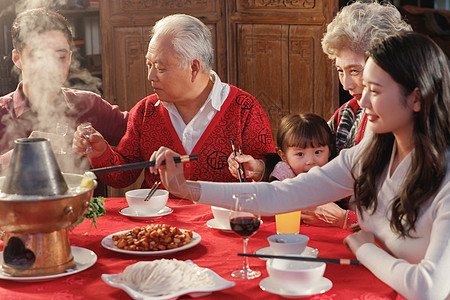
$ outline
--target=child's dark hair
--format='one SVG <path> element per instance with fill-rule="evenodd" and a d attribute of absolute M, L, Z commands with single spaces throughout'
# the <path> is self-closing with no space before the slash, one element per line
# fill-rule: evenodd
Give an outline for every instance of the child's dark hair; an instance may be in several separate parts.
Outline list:
<path fill-rule="evenodd" d="M 283 117 L 280 124 L 277 135 L 277 147 L 285 153 L 288 147 L 296 147 L 303 148 L 324 146 L 328 146 L 330 151 L 330 160 L 336 156 L 336 148 L 332 132 L 326 121 L 321 117 L 313 113 L 307 113 L 303 114 L 291 114 Z"/>

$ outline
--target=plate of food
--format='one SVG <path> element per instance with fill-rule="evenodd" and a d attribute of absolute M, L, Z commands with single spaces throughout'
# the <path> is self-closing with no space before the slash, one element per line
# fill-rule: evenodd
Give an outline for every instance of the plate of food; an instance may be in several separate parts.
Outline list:
<path fill-rule="evenodd" d="M 141 261 L 127 267 L 119 274 L 102 274 L 102 279 L 110 286 L 124 290 L 132 299 L 163 300 L 176 299 L 180 296 L 184 295 L 188 295 L 192 297 L 199 297 L 207 295 L 213 292 L 233 287 L 236 283 L 224 279 L 210 269 L 199 267 L 190 260 L 184 261 L 173 259 L 162 259 L 151 261 Z"/>
<path fill-rule="evenodd" d="M 104 248 L 112 251 L 135 255 L 152 256 L 164 255 L 188 249 L 195 246 L 201 242 L 201 236 L 195 232 L 179 228 L 165 224 L 151 224 L 140 227 L 136 227 L 132 229 L 118 232 L 109 235 L 102 239 L 101 243 Z"/>

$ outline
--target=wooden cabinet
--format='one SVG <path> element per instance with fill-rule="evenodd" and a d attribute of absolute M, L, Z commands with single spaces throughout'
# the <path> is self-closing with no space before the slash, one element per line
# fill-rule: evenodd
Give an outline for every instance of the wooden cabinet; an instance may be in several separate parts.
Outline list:
<path fill-rule="evenodd" d="M 257 98 L 269 116 L 273 133 L 275 138 L 281 116 L 291 113 L 314 112 L 328 119 L 337 107 L 338 101 L 338 83 L 331 66 L 331 61 L 323 54 L 320 42 L 327 24 L 329 23 L 338 7 L 337 1 L 327 0 L 270 1 L 256 0 L 238 0 L 228 2 L 227 14 L 229 38 L 229 62 L 228 71 L 230 82 L 245 90 Z"/>
<path fill-rule="evenodd" d="M 104 95 L 106 99 L 119 105 L 121 109 L 129 110 L 142 98 L 153 92 L 147 77 L 144 57 L 148 45 L 150 29 L 157 20 L 166 15 L 177 13 L 185 13 L 200 18 L 213 32 L 213 44 L 215 51 L 215 69 L 223 81 L 233 84 L 250 93 L 257 98 L 269 116 L 274 135 L 276 134 L 280 118 L 289 113 L 314 112 L 328 119 L 338 106 L 338 81 L 330 60 L 323 54 L 320 42 L 326 27 L 338 10 L 338 0 L 184 0 L 101 0 L 100 11 L 102 35 L 102 56 Z"/>

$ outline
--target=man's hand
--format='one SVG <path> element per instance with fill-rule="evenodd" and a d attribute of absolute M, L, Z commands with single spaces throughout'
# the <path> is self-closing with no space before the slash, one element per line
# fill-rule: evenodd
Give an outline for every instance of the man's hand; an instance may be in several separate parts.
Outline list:
<path fill-rule="evenodd" d="M 228 158 L 228 167 L 231 174 L 234 178 L 239 178 L 238 169 L 241 163 L 244 163 L 245 172 L 246 178 L 250 178 L 254 181 L 261 181 L 264 174 L 264 170 L 265 166 L 263 162 L 260 160 L 253 158 L 251 155 L 239 154 L 236 157 L 232 152 Z"/>
<path fill-rule="evenodd" d="M 72 147 L 73 151 L 77 153 L 85 156 L 89 158 L 98 158 L 106 152 L 107 147 L 107 143 L 101 134 L 96 130 L 92 127 L 91 129 L 93 133 L 90 136 L 88 141 L 84 136 L 82 130 L 81 125 L 79 125 L 75 133 L 73 138 Z M 92 148 L 92 152 L 86 154 L 86 150 L 88 146 L 89 142 Z"/>

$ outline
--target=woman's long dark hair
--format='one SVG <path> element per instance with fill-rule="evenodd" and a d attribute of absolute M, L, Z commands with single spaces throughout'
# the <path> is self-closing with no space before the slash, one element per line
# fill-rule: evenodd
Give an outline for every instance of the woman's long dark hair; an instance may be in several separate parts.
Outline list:
<path fill-rule="evenodd" d="M 439 188 L 445 176 L 447 163 L 446 150 L 450 143 L 450 75 L 448 59 L 442 50 L 430 39 L 416 33 L 409 32 L 387 38 L 379 44 L 371 48 L 368 55 L 374 62 L 391 76 L 404 90 L 407 96 L 417 87 L 420 92 L 421 110 L 417 112 L 414 119 L 415 123 L 413 137 L 414 147 L 410 169 L 402 189 L 392 203 L 391 210 L 390 227 L 401 237 L 412 237 L 412 231 L 415 231 L 416 222 L 422 206 Z M 382 173 L 389 163 L 394 142 L 394 137 L 392 133 L 375 134 L 371 143 L 361 156 L 361 175 L 355 179 L 355 202 L 360 213 L 365 209 L 371 209 L 373 213 L 377 208 L 377 187 Z"/>

